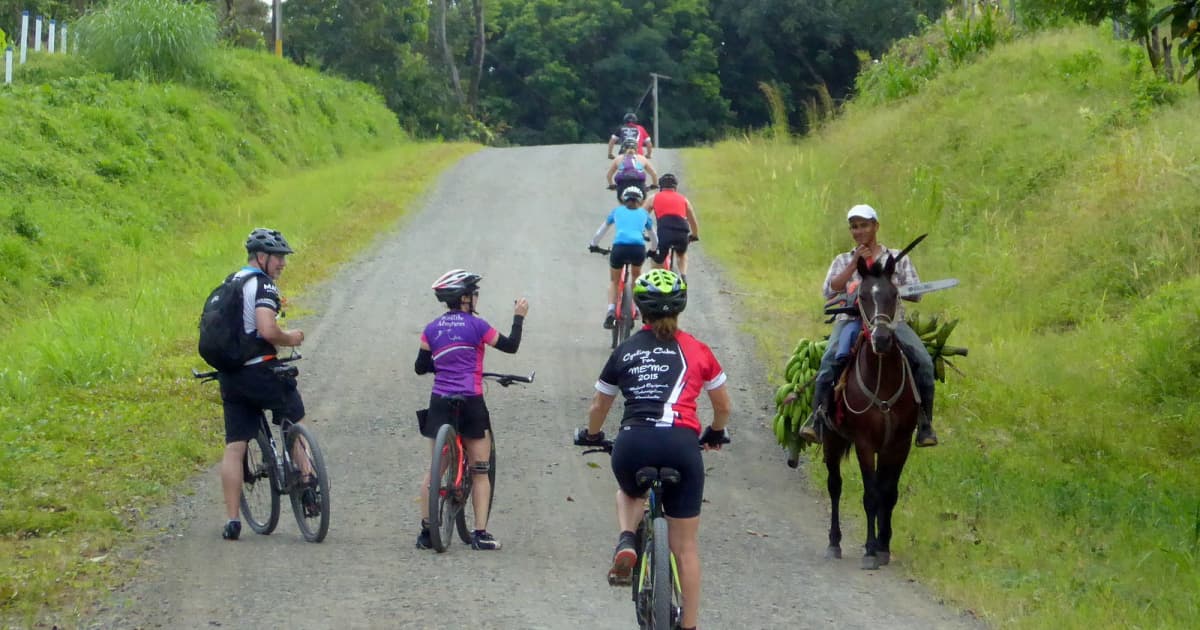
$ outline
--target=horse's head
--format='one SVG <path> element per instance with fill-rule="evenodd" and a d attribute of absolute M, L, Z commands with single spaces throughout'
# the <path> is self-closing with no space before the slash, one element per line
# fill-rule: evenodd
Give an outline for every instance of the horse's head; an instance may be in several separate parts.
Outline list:
<path fill-rule="evenodd" d="M 877 354 L 884 354 L 890 350 L 893 343 L 900 297 L 899 292 L 892 280 L 897 260 L 889 254 L 881 265 L 880 260 L 869 266 L 861 257 L 857 263 L 857 271 L 862 280 L 858 290 L 858 303 L 859 313 L 864 326 L 869 332 L 869 338 L 872 350 Z"/>

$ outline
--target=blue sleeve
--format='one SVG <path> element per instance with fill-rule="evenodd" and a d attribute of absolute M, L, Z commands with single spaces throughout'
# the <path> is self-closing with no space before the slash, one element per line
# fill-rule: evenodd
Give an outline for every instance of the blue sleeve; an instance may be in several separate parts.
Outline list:
<path fill-rule="evenodd" d="M 614 219 L 615 211 L 616 210 L 611 210 L 606 219 L 606 224 L 610 225 L 615 223 L 615 217 Z"/>

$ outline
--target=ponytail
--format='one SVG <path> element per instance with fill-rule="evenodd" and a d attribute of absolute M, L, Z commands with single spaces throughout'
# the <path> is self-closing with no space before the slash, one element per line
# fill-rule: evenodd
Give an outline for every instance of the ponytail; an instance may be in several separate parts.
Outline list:
<path fill-rule="evenodd" d="M 669 341 L 674 339 L 678 329 L 677 315 L 671 315 L 651 320 L 647 319 L 647 322 L 650 326 L 657 339 L 661 341 Z"/>

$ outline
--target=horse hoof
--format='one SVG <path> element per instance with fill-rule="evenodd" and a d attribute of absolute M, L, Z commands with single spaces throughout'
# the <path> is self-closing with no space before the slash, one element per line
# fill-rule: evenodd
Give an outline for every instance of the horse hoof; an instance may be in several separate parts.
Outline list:
<path fill-rule="evenodd" d="M 883 551 L 878 553 L 879 565 L 884 566 L 890 564 L 890 552 Z"/>
<path fill-rule="evenodd" d="M 825 557 L 827 559 L 842 559 L 842 549 L 838 546 L 830 546 L 826 548 Z"/>
<path fill-rule="evenodd" d="M 867 570 L 875 570 L 879 569 L 880 565 L 880 559 L 876 556 L 864 556 L 862 563 L 862 569 Z"/>

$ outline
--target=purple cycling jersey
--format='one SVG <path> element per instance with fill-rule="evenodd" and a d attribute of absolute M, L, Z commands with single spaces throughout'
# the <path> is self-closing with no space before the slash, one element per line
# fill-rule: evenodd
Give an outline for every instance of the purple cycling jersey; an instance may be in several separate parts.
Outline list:
<path fill-rule="evenodd" d="M 433 394 L 444 396 L 455 395 L 483 395 L 482 378 L 484 351 L 486 346 L 495 342 L 499 335 L 498 331 L 481 318 L 469 313 L 451 310 L 428 324 L 422 334 L 421 341 L 430 347 L 435 367 Z"/>

